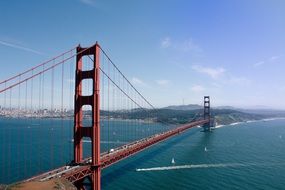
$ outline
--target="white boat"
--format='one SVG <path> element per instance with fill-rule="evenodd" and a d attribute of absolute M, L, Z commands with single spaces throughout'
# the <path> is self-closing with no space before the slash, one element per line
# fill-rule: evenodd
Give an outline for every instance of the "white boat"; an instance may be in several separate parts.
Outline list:
<path fill-rule="evenodd" d="M 204 149 L 205 153 L 206 152 L 208 151 L 206 146 Z"/>
<path fill-rule="evenodd" d="M 174 164 L 175 164 L 175 161 L 173 157 L 171 163 Z"/>

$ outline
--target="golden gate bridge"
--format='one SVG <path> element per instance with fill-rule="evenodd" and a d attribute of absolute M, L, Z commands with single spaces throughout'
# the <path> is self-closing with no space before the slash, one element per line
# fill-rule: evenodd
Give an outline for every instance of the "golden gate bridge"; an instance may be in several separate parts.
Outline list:
<path fill-rule="evenodd" d="M 204 131 L 210 131 L 212 124 L 210 109 L 210 96 L 204 96 L 204 108 L 188 115 L 192 117 L 181 124 L 176 118 L 165 118 L 134 86 L 121 71 L 104 50 L 97 43 L 89 47 L 84 48 L 77 46 L 49 60 L 0 82 L 0 99 L 1 103 L 0 116 L 3 121 L 0 127 L 1 157 L 0 167 L 1 171 L 0 183 L 12 183 L 16 182 L 27 183 L 35 181 L 43 182 L 55 179 L 64 179 L 70 182 L 78 189 L 85 189 L 87 183 L 93 190 L 101 190 L 101 170 L 167 139 L 194 127 L 203 126 Z"/>

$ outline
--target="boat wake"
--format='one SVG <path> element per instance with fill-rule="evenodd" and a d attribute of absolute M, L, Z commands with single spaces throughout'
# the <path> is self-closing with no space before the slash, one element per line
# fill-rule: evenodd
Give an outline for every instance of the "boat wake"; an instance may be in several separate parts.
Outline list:
<path fill-rule="evenodd" d="M 244 167 L 249 165 L 237 163 L 230 163 L 228 164 L 205 164 L 189 165 L 171 166 L 161 167 L 145 168 L 137 169 L 135 170 L 139 172 L 154 171 L 158 171 L 171 170 L 188 169 L 205 168 L 214 168 L 231 167 Z"/>
<path fill-rule="evenodd" d="M 205 164 L 187 165 L 174 166 L 158 167 L 146 168 L 136 169 L 137 172 L 157 171 L 173 170 L 188 169 L 207 168 L 217 168 L 236 167 L 268 167 L 285 166 L 285 163 L 249 163 L 245 164 L 239 163 L 229 163 L 225 164 Z"/>
<path fill-rule="evenodd" d="M 271 121 L 280 120 L 284 120 L 285 118 L 283 117 L 276 117 L 274 118 L 269 118 L 258 120 L 252 120 L 240 122 L 236 122 L 226 125 L 217 125 L 213 128 L 216 128 L 214 129 L 219 128 L 233 126 L 240 126 L 238 125 L 248 123 L 263 122 Z"/>

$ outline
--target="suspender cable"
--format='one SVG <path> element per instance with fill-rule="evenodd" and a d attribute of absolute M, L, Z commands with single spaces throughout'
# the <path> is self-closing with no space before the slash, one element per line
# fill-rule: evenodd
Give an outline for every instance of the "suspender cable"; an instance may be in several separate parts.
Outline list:
<path fill-rule="evenodd" d="M 108 145 L 108 150 L 110 150 L 110 80 L 108 80 L 108 86 L 107 90 L 108 88 L 107 92 L 108 96 L 107 95 L 108 104 L 107 102 L 108 108 L 107 107 L 108 112 L 108 125 L 107 123 L 108 129 L 108 139 L 107 137 L 108 141 L 107 139 Z M 110 64 L 108 61 L 108 77 L 110 74 Z"/>
<path fill-rule="evenodd" d="M 50 113 L 51 111 L 51 115 L 53 118 L 54 114 L 54 67 L 52 68 L 51 77 L 51 109 Z M 50 143 L 49 141 L 50 145 L 50 167 L 53 168 L 53 142 L 54 144 L 53 139 L 53 119 L 51 119 L 51 123 L 50 136 Z"/>
<path fill-rule="evenodd" d="M 64 105 L 64 64 L 65 62 L 63 61 L 62 67 L 61 70 L 61 123 L 60 132 L 61 130 L 60 135 L 61 139 L 64 139 L 63 132 L 63 123 L 64 111 L 64 107 L 63 109 Z M 59 159 L 61 164 L 64 164 L 64 156 L 63 151 L 60 151 L 60 159 Z M 64 150 L 64 145 L 65 144 L 61 143 L 57 146 L 61 149 L 59 150 Z M 64 60 L 64 55 L 62 56 L 63 60 Z"/>
<path fill-rule="evenodd" d="M 47 64 L 62 56 L 63 55 L 73 51 L 75 48 L 75 47 L 63 53 L 48 60 L 38 65 L 19 74 L 9 78 L 6 80 L 0 82 L 0 85 L 4 83 L 6 83 L 12 80 L 17 78 L 22 75 L 26 74 L 35 70 L 35 69 L 39 69 L 38 68 Z"/>
<path fill-rule="evenodd" d="M 70 60 L 69 66 L 70 64 L 69 73 L 70 71 L 69 76 L 69 81 L 68 79 L 69 83 L 69 111 L 71 111 L 71 110 L 73 106 L 72 107 L 73 97 L 73 85 L 72 85 L 74 80 L 73 69 L 73 67 L 72 60 Z M 72 137 L 72 120 L 73 119 L 69 118 L 68 135 L 69 133 L 68 137 L 69 147 L 68 145 L 69 149 L 69 161 L 71 161 L 73 156 L 72 153 L 73 152 L 72 149 L 72 145 L 71 141 Z M 72 55 L 72 52 L 69 53 Z"/>

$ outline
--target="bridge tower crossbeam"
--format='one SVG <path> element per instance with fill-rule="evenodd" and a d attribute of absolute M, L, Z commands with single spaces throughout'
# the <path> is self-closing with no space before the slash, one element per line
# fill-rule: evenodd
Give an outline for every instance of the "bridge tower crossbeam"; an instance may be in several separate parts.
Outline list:
<path fill-rule="evenodd" d="M 91 177 L 92 187 L 93 190 L 100 190 L 101 171 L 100 164 L 100 100 L 100 96 L 99 92 L 100 86 L 100 65 L 99 60 L 100 48 L 98 42 L 95 45 L 89 48 L 83 48 L 79 45 L 77 48 L 76 66 L 75 83 L 75 89 L 74 128 L 74 160 L 75 164 L 79 164 L 83 162 L 83 137 L 90 137 L 92 144 L 92 161 L 91 165 L 92 175 Z M 87 105 L 91 106 L 92 112 L 92 122 L 91 126 L 83 126 L 83 105 Z M 92 79 L 93 83 L 92 95 L 87 96 L 83 95 L 82 90 L 82 81 L 87 79 Z M 93 63 L 93 70 L 83 70 L 83 56 L 94 56 Z M 83 179 L 77 183 L 79 189 L 82 188 Z"/>

